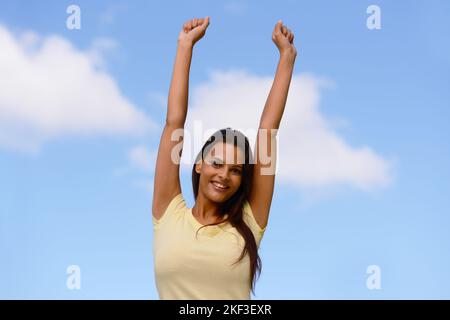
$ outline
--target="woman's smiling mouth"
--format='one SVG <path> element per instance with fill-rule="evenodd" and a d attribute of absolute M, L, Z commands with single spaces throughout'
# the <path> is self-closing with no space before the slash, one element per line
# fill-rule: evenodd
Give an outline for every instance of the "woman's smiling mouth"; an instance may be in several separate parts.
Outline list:
<path fill-rule="evenodd" d="M 222 192 L 228 189 L 229 187 L 226 186 L 217 182 L 213 181 L 211 183 L 214 189 L 218 191 Z"/>

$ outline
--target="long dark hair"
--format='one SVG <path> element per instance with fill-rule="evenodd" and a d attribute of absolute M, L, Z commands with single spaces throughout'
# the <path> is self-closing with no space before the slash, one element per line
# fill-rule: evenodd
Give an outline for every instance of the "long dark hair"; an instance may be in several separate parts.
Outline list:
<path fill-rule="evenodd" d="M 261 260 L 258 254 L 258 250 L 255 238 L 252 232 L 243 219 L 243 208 L 244 202 L 248 199 L 251 190 L 254 165 L 253 158 L 249 142 L 246 136 L 237 130 L 226 128 L 217 131 L 206 141 L 196 158 L 192 172 L 192 182 L 194 199 L 197 199 L 199 186 L 200 174 L 195 171 L 195 165 L 204 160 L 204 156 L 208 154 L 209 150 L 218 142 L 229 143 L 241 149 L 245 155 L 240 187 L 229 199 L 220 205 L 218 214 L 221 218 L 219 222 L 205 225 L 198 229 L 197 232 L 203 227 L 216 225 L 228 221 L 241 234 L 245 241 L 245 246 L 239 258 L 233 264 L 237 263 L 243 259 L 248 252 L 250 260 L 250 286 L 253 293 L 257 274 L 260 275 L 261 271 Z M 226 213 L 228 217 L 224 219 Z"/>

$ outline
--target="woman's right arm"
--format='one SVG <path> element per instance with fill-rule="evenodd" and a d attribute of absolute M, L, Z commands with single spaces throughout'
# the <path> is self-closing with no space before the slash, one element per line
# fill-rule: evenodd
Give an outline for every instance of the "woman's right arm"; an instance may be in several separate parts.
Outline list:
<path fill-rule="evenodd" d="M 173 198 L 181 192 L 179 176 L 179 165 L 181 157 L 181 151 L 184 126 L 187 114 L 189 73 L 194 45 L 198 40 L 202 38 L 209 24 L 209 17 L 202 19 L 193 19 L 187 22 L 183 26 L 183 30 L 179 33 L 177 50 L 171 82 L 169 91 L 167 112 L 165 124 L 160 141 L 155 171 L 153 195 L 152 212 L 154 217 L 159 220 L 162 216 Z"/>

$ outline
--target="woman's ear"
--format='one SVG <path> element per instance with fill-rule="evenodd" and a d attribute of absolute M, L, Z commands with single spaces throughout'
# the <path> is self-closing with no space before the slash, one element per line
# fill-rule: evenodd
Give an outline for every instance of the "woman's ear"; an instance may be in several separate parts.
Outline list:
<path fill-rule="evenodd" d="M 201 163 L 198 163 L 195 165 L 195 169 L 196 173 L 200 174 L 201 172 Z"/>

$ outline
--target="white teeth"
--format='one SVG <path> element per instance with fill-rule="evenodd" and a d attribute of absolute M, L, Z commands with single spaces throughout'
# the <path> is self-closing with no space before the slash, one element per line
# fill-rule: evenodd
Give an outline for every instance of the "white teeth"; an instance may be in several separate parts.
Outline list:
<path fill-rule="evenodd" d="M 226 189 L 227 187 L 226 186 L 216 182 L 213 182 L 214 185 L 222 189 Z"/>

